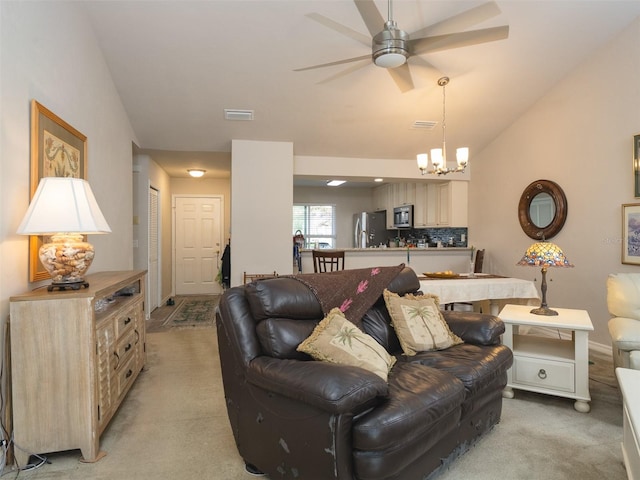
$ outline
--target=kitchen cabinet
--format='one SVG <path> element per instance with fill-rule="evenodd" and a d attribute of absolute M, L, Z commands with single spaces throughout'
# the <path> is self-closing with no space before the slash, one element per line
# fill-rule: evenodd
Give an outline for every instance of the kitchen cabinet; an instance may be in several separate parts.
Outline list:
<path fill-rule="evenodd" d="M 409 182 L 383 185 L 375 188 L 373 192 L 374 210 L 387 210 L 387 229 L 393 229 L 393 207 L 405 205 L 414 205 L 414 228 L 443 227 L 468 227 L 468 207 L 467 203 L 468 191 L 468 181 L 446 181 L 444 182 Z"/>
<path fill-rule="evenodd" d="M 467 182 L 459 181 L 446 182 L 428 183 L 426 187 L 426 217 L 425 222 L 428 227 L 438 227 L 442 226 L 459 227 L 468 227 Z"/>
<path fill-rule="evenodd" d="M 414 228 L 424 228 L 429 226 L 428 219 L 428 183 L 416 183 L 415 186 L 414 220 Z"/>
<path fill-rule="evenodd" d="M 408 205 L 414 205 L 416 200 L 416 183 L 397 183 L 392 185 L 393 189 L 393 207 Z"/>
<path fill-rule="evenodd" d="M 386 229 L 393 229 L 393 218 L 394 196 L 393 184 L 387 184 L 374 188 L 374 209 L 377 211 L 386 210 Z"/>
<path fill-rule="evenodd" d="M 49 292 L 45 289 L 35 290 L 10 298 L 11 374 L 14 440 L 21 447 L 14 452 L 19 465 L 26 465 L 30 453 L 45 453 L 80 448 L 85 462 L 98 461 L 105 454 L 99 451 L 99 439 L 143 367 L 145 362 L 145 315 L 144 311 L 145 271 L 99 272 L 86 277 L 90 287 L 79 290 Z"/>

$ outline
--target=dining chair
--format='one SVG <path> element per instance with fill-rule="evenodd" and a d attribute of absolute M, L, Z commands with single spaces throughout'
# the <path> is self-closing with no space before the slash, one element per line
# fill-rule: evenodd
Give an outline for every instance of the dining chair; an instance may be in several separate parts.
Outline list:
<path fill-rule="evenodd" d="M 248 273 L 245 271 L 243 275 L 243 283 L 246 284 L 258 280 L 277 277 L 278 275 L 275 271 L 271 273 Z"/>
<path fill-rule="evenodd" d="M 481 249 L 476 251 L 475 261 L 474 266 L 474 273 L 482 273 L 485 250 Z M 473 306 L 473 303 L 467 302 L 457 302 L 453 303 L 445 304 L 445 310 L 454 310 L 454 305 L 462 305 Z"/>
<path fill-rule="evenodd" d="M 314 268 L 314 273 L 321 273 L 335 271 L 344 269 L 345 252 L 342 250 L 314 250 L 312 252 Z"/>

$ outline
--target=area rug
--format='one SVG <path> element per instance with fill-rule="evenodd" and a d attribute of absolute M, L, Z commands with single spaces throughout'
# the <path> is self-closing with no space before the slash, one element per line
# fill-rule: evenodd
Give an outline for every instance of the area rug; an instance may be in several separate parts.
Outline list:
<path fill-rule="evenodd" d="M 156 311 L 151 316 L 152 323 L 147 328 L 147 332 L 160 331 L 166 331 L 173 328 L 213 327 L 215 320 L 215 311 L 219 301 L 220 295 L 212 296 L 199 296 L 191 298 L 187 297 L 177 298 L 174 306 L 164 306 Z"/>

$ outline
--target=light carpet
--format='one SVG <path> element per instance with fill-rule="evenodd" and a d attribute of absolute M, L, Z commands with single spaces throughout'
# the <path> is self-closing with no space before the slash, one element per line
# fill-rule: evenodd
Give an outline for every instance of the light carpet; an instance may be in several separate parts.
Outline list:
<path fill-rule="evenodd" d="M 247 480 L 252 477 L 245 473 L 228 423 L 220 372 L 215 328 L 174 329 L 147 335 L 147 365 L 103 436 L 101 446 L 108 456 L 94 464 L 79 463 L 79 450 L 49 455 L 51 463 L 26 474 L 20 474 L 20 478 L 43 480 L 176 480 Z M 434 478 L 438 480 L 496 480 L 574 480 L 626 480 L 620 447 L 622 435 L 622 407 L 610 358 L 591 352 L 590 380 L 592 411 L 586 414 L 575 411 L 571 400 L 517 391 L 514 399 L 504 399 L 502 420 L 473 447 Z"/>

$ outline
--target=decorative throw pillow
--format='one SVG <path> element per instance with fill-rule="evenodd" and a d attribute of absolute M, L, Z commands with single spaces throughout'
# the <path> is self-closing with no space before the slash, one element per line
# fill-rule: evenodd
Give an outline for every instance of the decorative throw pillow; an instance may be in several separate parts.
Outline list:
<path fill-rule="evenodd" d="M 444 319 L 439 308 L 437 297 L 426 295 L 415 296 L 411 294 L 402 296 L 385 289 L 383 293 L 386 305 L 391 317 L 393 326 L 405 354 L 411 356 L 421 351 L 442 350 L 454 345 L 460 344 L 464 341 L 453 333 Z"/>
<path fill-rule="evenodd" d="M 345 318 L 343 314 L 338 308 L 334 308 L 329 313 L 316 327 L 310 336 L 299 345 L 297 350 L 308 354 L 317 360 L 364 368 L 376 374 L 386 381 L 388 374 L 396 359 L 392 356 L 373 338 L 360 330 L 351 322 Z"/>

